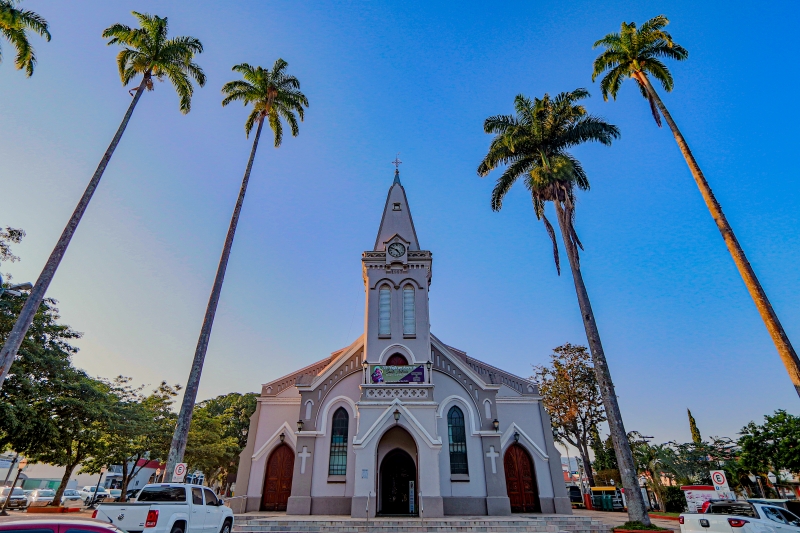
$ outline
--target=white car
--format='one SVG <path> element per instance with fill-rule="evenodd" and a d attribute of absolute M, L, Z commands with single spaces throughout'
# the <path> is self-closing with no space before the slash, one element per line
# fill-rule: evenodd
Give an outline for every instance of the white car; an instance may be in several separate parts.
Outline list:
<path fill-rule="evenodd" d="M 101 503 L 92 517 L 109 523 L 127 532 L 168 533 L 231 533 L 234 519 L 232 510 L 206 486 L 176 483 L 148 484 L 139 492 L 136 503 Z"/>
<path fill-rule="evenodd" d="M 680 515 L 679 520 L 681 533 L 800 533 L 800 518 L 791 512 L 778 506 L 740 501 L 711 502 L 705 513 L 685 513 Z"/>
<path fill-rule="evenodd" d="M 86 486 L 79 490 L 80 495 L 85 504 L 90 504 L 93 498 L 97 501 L 102 501 L 108 497 L 109 495 L 104 487 Z M 95 491 L 97 488 L 97 493 L 95 497 Z"/>
<path fill-rule="evenodd" d="M 53 500 L 55 495 L 55 491 L 51 489 L 34 489 L 27 496 L 27 503 L 28 507 L 42 507 L 50 504 Z"/>

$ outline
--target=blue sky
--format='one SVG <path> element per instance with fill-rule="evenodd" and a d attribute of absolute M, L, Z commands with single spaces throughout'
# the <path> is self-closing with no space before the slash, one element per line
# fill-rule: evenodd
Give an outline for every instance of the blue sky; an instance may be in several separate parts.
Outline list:
<path fill-rule="evenodd" d="M 40 62 L 31 80 L 14 70 L 7 42 L 0 71 L 1 224 L 24 228 L 29 235 L 16 250 L 23 261 L 1 266 L 18 281 L 34 281 L 130 101 L 116 73 L 115 49 L 105 45 L 99 34 L 115 21 L 132 24 L 131 9 L 169 16 L 172 35 L 195 35 L 206 47 L 197 60 L 208 74 L 207 87 L 197 90 L 190 115 L 180 115 L 176 95 L 167 83 L 144 95 L 50 289 L 66 322 L 84 334 L 75 363 L 97 376 L 127 375 L 142 383 L 185 382 L 230 214 L 250 147 L 243 130 L 246 109 L 220 106 L 220 86 L 235 77 L 229 68 L 240 61 L 268 66 L 282 56 L 312 103 L 298 138 L 286 138 L 278 151 L 263 143 L 255 164 L 208 353 L 199 398 L 235 391 L 245 392 L 350 343 L 364 327 L 360 253 L 373 245 L 397 151 L 421 246 L 435 253 L 430 315 L 434 334 L 474 356 L 526 377 L 559 343 L 586 343 L 571 278 L 556 275 L 547 234 L 533 215 L 525 189 L 513 190 L 499 214 L 488 208 L 494 177 L 479 179 L 474 172 L 491 139 L 481 131 L 486 116 L 509 112 L 516 93 L 537 96 L 586 86 L 593 94 L 586 107 L 620 127 L 623 137 L 611 147 L 586 146 L 573 150 L 589 174 L 593 189 L 578 198 L 577 228 L 586 248 L 581 262 L 628 430 L 639 430 L 659 441 L 690 439 L 685 409 L 691 408 L 704 435 L 734 435 L 744 424 L 782 407 L 798 414 L 798 401 L 774 347 L 706 209 L 669 131 L 655 126 L 646 103 L 629 81 L 616 102 L 604 103 L 591 79 L 592 42 L 627 22 L 666 13 L 674 39 L 690 51 L 689 61 L 671 65 L 676 89 L 663 97 L 691 146 L 791 339 L 800 345 L 800 233 L 798 226 L 797 107 L 784 97 L 797 83 L 796 3 L 694 2 L 272 2 L 28 0 L 23 4 L 49 19 L 53 42 L 34 39 Z"/>

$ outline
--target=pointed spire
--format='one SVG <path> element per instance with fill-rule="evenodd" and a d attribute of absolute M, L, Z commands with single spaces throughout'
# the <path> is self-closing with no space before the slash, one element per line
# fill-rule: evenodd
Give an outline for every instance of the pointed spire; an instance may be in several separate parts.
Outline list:
<path fill-rule="evenodd" d="M 385 243 L 397 235 L 407 242 L 410 250 L 420 250 L 406 195 L 399 177 L 399 169 L 396 168 L 393 183 L 389 190 L 374 249 L 376 251 L 385 251 Z M 398 159 L 394 164 L 399 165 Z"/>

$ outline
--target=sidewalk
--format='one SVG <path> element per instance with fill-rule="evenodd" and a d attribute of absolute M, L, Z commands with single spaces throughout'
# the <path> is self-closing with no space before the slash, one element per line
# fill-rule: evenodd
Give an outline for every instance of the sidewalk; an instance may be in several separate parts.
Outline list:
<path fill-rule="evenodd" d="M 613 527 L 619 526 L 628 521 L 628 515 L 624 512 L 608 512 L 592 510 L 578 509 L 573 509 L 573 514 L 577 516 L 584 516 L 593 518 L 598 520 Z M 680 530 L 678 521 L 656 518 L 651 518 L 651 522 L 655 525 L 676 531 Z"/>

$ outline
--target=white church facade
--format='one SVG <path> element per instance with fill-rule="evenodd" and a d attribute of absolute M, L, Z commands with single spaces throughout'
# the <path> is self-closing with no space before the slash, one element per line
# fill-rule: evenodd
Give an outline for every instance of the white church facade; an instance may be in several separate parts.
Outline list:
<path fill-rule="evenodd" d="M 512 513 L 572 513 L 563 478 L 560 454 L 555 447 L 548 418 L 535 384 L 471 357 L 434 336 L 429 327 L 429 293 L 433 254 L 420 248 L 404 189 L 397 173 L 389 191 L 375 246 L 361 255 L 366 298 L 365 327 L 362 335 L 347 347 L 314 364 L 264 385 L 250 424 L 247 444 L 241 455 L 237 477 L 237 495 L 246 495 L 246 511 L 283 511 L 298 515 L 349 515 L 355 517 L 394 515 L 437 517 L 448 515 L 508 515 Z"/>

